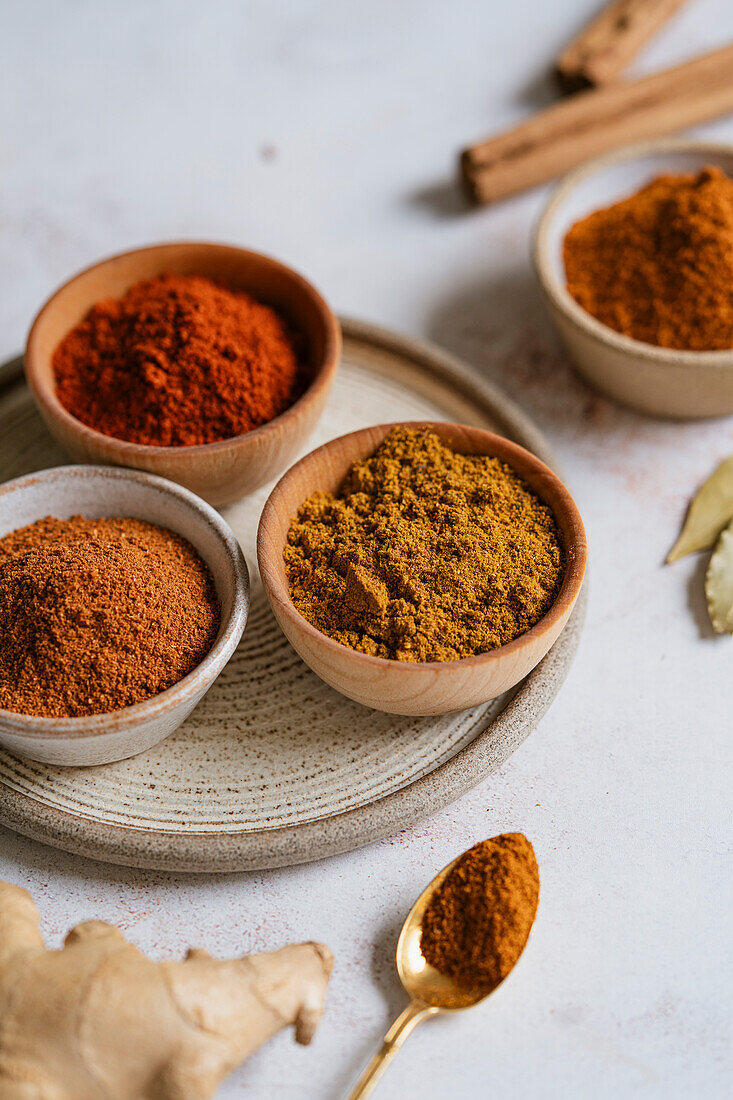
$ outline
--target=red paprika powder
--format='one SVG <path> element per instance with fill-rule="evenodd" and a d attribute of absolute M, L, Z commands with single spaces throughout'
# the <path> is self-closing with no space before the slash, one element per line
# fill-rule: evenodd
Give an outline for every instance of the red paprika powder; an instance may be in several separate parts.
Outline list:
<path fill-rule="evenodd" d="M 52 357 L 57 396 L 64 407 L 81 422 L 107 435 L 140 444 L 187 446 L 215 442 L 247 432 L 276 417 L 294 402 L 302 391 L 302 373 L 294 333 L 274 310 L 244 292 L 224 287 L 203 276 L 167 274 L 134 284 L 121 299 L 100 301 L 62 341 Z"/>

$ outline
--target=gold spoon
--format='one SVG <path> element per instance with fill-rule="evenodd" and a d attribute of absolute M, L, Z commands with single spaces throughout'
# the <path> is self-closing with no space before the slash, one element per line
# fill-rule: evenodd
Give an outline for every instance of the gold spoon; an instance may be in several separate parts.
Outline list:
<path fill-rule="evenodd" d="M 398 1050 L 419 1023 L 442 1012 L 455 1012 L 478 1005 L 499 986 L 470 989 L 456 985 L 453 980 L 428 964 L 423 957 L 420 946 L 424 913 L 432 896 L 462 856 L 462 854 L 439 872 L 418 898 L 408 914 L 399 937 L 396 950 L 396 967 L 401 982 L 411 1001 L 386 1033 L 381 1048 L 366 1067 L 350 1095 L 349 1100 L 360 1100 L 370 1094 Z M 511 965 L 515 966 L 521 954 L 521 950 Z"/>

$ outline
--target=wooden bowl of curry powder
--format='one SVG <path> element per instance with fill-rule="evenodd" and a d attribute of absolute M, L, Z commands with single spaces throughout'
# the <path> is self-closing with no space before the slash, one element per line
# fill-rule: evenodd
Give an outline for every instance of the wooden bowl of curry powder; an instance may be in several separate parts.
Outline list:
<path fill-rule="evenodd" d="M 490 701 L 517 685 L 546 655 L 567 622 L 580 591 L 586 564 L 586 538 L 581 516 L 567 488 L 545 464 L 519 445 L 482 429 L 446 423 L 416 422 L 369 427 L 333 440 L 304 457 L 281 478 L 264 507 L 258 533 L 258 560 L 263 583 L 278 623 L 299 655 L 321 679 L 344 695 L 368 707 L 390 713 L 425 716 L 459 711 Z"/>

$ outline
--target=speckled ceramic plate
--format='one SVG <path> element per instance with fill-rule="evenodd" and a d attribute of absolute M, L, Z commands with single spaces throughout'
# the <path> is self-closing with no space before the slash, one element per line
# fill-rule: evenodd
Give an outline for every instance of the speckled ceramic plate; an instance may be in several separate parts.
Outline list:
<path fill-rule="evenodd" d="M 308 861 L 351 849 L 393 833 L 449 804 L 488 776 L 532 731 L 558 692 L 577 648 L 584 612 L 583 595 L 565 631 L 536 670 L 508 696 L 466 712 L 430 719 L 404 718 L 370 711 L 330 690 L 300 661 L 277 627 L 256 574 L 255 535 L 267 488 L 223 512 L 241 541 L 253 578 L 250 621 L 239 649 L 210 692 L 176 733 L 152 750 L 131 759 L 94 768 L 61 768 L 22 760 L 0 751 L 0 822 L 46 843 L 98 859 L 138 867 L 201 872 L 268 868 Z M 522 443 L 553 467 L 557 463 L 543 436 L 505 396 L 438 349 L 355 322 L 344 322 L 344 357 L 328 407 L 309 447 L 352 430 L 383 420 L 445 419 L 489 428 Z M 7 364 L 0 377 L 0 481 L 65 461 L 36 412 L 16 364 Z"/>

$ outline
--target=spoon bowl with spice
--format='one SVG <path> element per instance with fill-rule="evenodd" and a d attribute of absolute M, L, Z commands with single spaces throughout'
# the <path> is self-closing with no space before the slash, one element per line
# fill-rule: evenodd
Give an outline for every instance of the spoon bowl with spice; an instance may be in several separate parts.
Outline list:
<path fill-rule="evenodd" d="M 217 506 L 233 502 L 281 474 L 302 448 L 324 408 L 338 364 L 342 339 L 337 319 L 315 288 L 294 270 L 265 255 L 230 246 L 198 242 L 163 244 L 117 255 L 84 270 L 59 289 L 42 308 L 30 330 L 25 357 L 26 377 L 44 420 L 56 439 L 74 460 L 134 467 L 177 481 Z"/>
<path fill-rule="evenodd" d="M 580 591 L 586 563 L 586 535 L 576 506 L 562 481 L 534 455 L 508 440 L 481 429 L 444 423 L 418 423 L 369 427 L 331 441 L 303 458 L 277 483 L 263 510 L 258 535 L 258 558 L 261 576 L 276 618 L 292 645 L 313 671 L 342 694 L 376 710 L 400 714 L 433 715 L 463 710 L 494 699 L 520 682 L 541 661 L 564 628 Z"/>
<path fill-rule="evenodd" d="M 629 146 L 592 161 L 569 175 L 552 195 L 536 226 L 533 245 L 534 265 L 552 322 L 578 372 L 603 394 L 647 414 L 688 419 L 733 414 L 733 146 L 671 139 Z"/>
<path fill-rule="evenodd" d="M 480 842 L 446 866 L 423 891 L 408 914 L 399 937 L 396 952 L 396 971 L 411 1001 L 386 1034 L 382 1046 L 363 1073 L 348 1100 L 358 1100 L 369 1095 L 401 1045 L 419 1023 L 442 1012 L 453 1012 L 476 1006 L 494 992 L 517 963 L 527 943 L 536 914 L 539 898 L 539 874 L 532 844 L 521 834 L 509 833 Z"/>
<path fill-rule="evenodd" d="M 157 744 L 180 726 L 216 679 L 236 649 L 246 624 L 249 606 L 249 583 L 246 563 L 233 532 L 213 508 L 182 487 L 141 471 L 83 465 L 51 468 L 0 485 L 0 745 L 21 756 L 57 765 L 95 765 L 123 759 Z"/>

